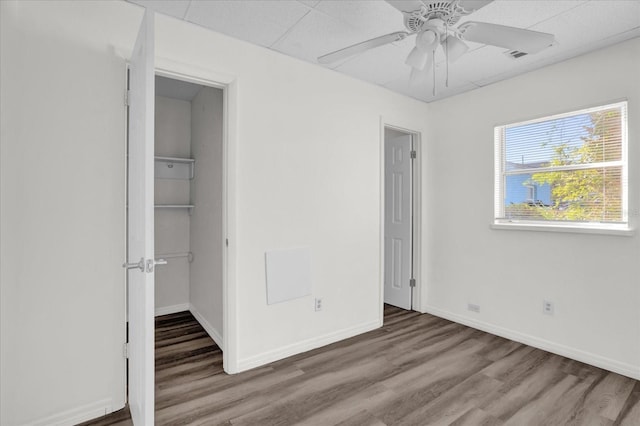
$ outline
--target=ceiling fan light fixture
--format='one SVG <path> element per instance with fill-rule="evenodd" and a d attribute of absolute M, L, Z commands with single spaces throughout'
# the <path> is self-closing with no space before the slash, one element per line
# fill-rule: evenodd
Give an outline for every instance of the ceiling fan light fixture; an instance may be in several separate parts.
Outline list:
<path fill-rule="evenodd" d="M 457 37 L 453 35 L 449 35 L 445 40 L 444 44 L 445 44 L 447 50 L 448 60 L 452 63 L 456 61 L 464 54 L 469 50 L 469 46 Z"/>
<path fill-rule="evenodd" d="M 416 38 L 416 47 L 422 50 L 434 50 L 437 45 L 438 41 L 438 36 L 434 31 L 430 30 L 425 30 L 418 34 Z"/>
<path fill-rule="evenodd" d="M 420 49 L 417 46 L 412 49 L 405 62 L 406 64 L 410 66 L 414 69 L 420 70 L 424 69 L 430 56 L 430 52 Z"/>

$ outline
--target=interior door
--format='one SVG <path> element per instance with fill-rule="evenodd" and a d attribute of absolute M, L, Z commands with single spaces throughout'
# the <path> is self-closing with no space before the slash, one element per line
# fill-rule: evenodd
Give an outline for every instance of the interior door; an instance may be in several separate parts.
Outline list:
<path fill-rule="evenodd" d="M 128 152 L 128 262 L 128 310 L 129 332 L 129 379 L 128 388 L 130 409 L 133 421 L 136 426 L 150 426 L 154 424 L 154 94 L 154 20 L 153 12 L 146 11 L 137 38 L 130 63 L 129 76 L 129 129 Z"/>
<path fill-rule="evenodd" d="M 384 287 L 384 302 L 405 309 L 412 309 L 412 289 L 410 284 L 412 269 L 412 168 L 411 161 L 412 139 L 411 134 L 385 139 L 385 210 Z"/>

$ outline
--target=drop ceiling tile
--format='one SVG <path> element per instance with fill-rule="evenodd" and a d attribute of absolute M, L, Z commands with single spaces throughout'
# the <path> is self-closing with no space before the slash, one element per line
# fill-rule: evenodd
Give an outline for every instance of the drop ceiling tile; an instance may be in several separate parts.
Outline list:
<path fill-rule="evenodd" d="M 514 60 L 503 54 L 505 50 L 494 46 L 485 46 L 475 51 L 466 53 L 454 66 L 459 67 L 461 76 L 479 86 L 483 86 L 561 61 L 589 51 L 638 36 L 640 32 L 640 1 L 590 1 L 581 3 L 575 7 L 534 26 L 530 29 L 551 33 L 556 36 L 556 44 L 534 55 L 528 55 Z"/>
<path fill-rule="evenodd" d="M 388 89 L 395 91 L 420 100 L 428 102 L 450 96 L 477 88 L 477 86 L 470 82 L 462 79 L 450 72 L 447 85 L 446 67 L 441 66 L 436 66 L 435 96 L 433 88 L 432 77 L 418 85 L 411 84 L 409 80 L 410 71 L 407 69 L 403 72 L 403 76 L 384 85 Z"/>
<path fill-rule="evenodd" d="M 526 56 L 519 59 L 513 59 L 504 54 L 506 49 L 493 46 L 482 46 L 484 47 L 466 53 L 457 61 L 449 65 L 450 69 L 453 69 L 457 75 L 469 81 L 474 82 L 490 77 L 506 70 L 510 70 L 517 67 L 519 63 L 528 63 L 535 60 L 536 55 Z"/>
<path fill-rule="evenodd" d="M 638 36 L 640 32 L 640 2 L 634 1 L 590 1 L 573 10 L 569 13 L 559 15 L 534 27 L 535 30 L 553 33 L 556 38 L 556 44 L 536 55 L 539 59 L 538 67 L 562 61 L 578 55 Z M 528 71 L 534 67 L 526 68 L 523 63 L 522 72 Z M 508 78 L 509 74 L 503 77 Z"/>
<path fill-rule="evenodd" d="M 228 35 L 263 46 L 270 46 L 280 38 L 311 9 L 307 6 L 297 1 L 274 0 L 245 0 L 241 1 L 193 1 L 187 12 L 186 20 Z"/>
<path fill-rule="evenodd" d="M 537 25 L 533 29 L 540 31 L 550 32 L 556 34 L 556 40 L 562 50 L 566 44 L 574 47 L 580 44 L 587 45 L 597 40 L 605 39 L 619 33 L 624 32 L 640 27 L 640 1 L 589 1 L 572 10 L 570 14 L 564 13 Z"/>
<path fill-rule="evenodd" d="M 365 34 L 369 34 L 371 38 L 387 34 L 392 32 L 405 30 L 402 14 L 386 2 L 378 0 L 363 0 L 351 1 L 347 0 L 339 1 L 328 1 L 324 0 L 315 9 L 332 17 L 342 21 L 346 24 L 364 32 Z"/>
<path fill-rule="evenodd" d="M 349 61 L 335 68 L 335 70 L 372 83 L 382 85 L 385 83 L 398 79 L 404 75 L 407 67 L 404 63 L 404 58 L 401 51 L 395 46 L 391 45 L 386 45 L 368 51 Z"/>
<path fill-rule="evenodd" d="M 615 33 L 639 25 L 640 17 L 640 2 L 632 1 L 625 2 L 609 1 L 580 2 L 575 6 L 530 28 L 535 30 L 552 33 L 556 36 L 556 44 L 534 55 L 528 55 L 515 60 L 503 54 L 507 49 L 491 46 L 487 46 L 467 43 L 477 48 L 460 57 L 460 61 L 450 65 L 461 77 L 479 86 L 490 84 L 576 55 L 591 49 L 597 44 L 610 44 L 606 41 Z M 620 9 L 616 12 L 603 10 L 611 8 Z M 605 19 L 605 15 L 607 20 L 596 25 L 592 23 Z"/>
<path fill-rule="evenodd" d="M 313 8 L 314 7 L 319 3 L 320 3 L 320 0 L 297 0 L 301 3 Z"/>
<path fill-rule="evenodd" d="M 516 60 L 514 65 L 507 67 L 497 68 L 493 73 L 487 73 L 483 76 L 479 75 L 473 77 L 473 83 L 479 87 L 486 86 L 500 81 L 505 80 L 530 71 L 549 65 L 558 61 L 551 57 L 547 57 L 538 59 L 528 64 L 517 63 L 520 60 Z"/>
<path fill-rule="evenodd" d="M 313 9 L 281 39 L 273 46 L 274 50 L 317 64 L 317 57 L 368 39 L 368 35 L 346 24 L 342 21 Z M 336 63 L 328 66 L 335 67 Z"/>
<path fill-rule="evenodd" d="M 551 1 L 547 0 L 543 1 L 519 0 L 496 0 L 479 10 L 461 19 L 458 24 L 469 21 L 475 21 L 491 23 L 522 28 L 527 28 L 570 10 L 588 1 L 586 0 L 559 0 Z"/>
<path fill-rule="evenodd" d="M 131 2 L 140 5 L 156 12 L 182 19 L 183 19 L 191 1 L 189 0 L 175 0 L 171 1 L 151 0 L 128 0 Z"/>

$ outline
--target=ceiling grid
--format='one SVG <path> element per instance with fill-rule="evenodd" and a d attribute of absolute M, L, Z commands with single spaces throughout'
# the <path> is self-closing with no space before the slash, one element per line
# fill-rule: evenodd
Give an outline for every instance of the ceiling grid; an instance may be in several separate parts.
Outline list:
<path fill-rule="evenodd" d="M 318 57 L 358 43 L 391 33 L 406 30 L 401 9 L 431 3 L 451 3 L 447 1 L 413 0 L 400 1 L 362 0 L 228 0 L 205 1 L 179 0 L 127 0 L 158 12 L 312 63 L 373 83 L 426 102 L 430 102 L 480 87 L 626 40 L 640 36 L 640 0 L 500 0 L 488 1 L 458 0 L 466 5 L 477 4 L 479 8 L 466 16 L 462 16 L 449 32 L 470 21 L 514 27 L 555 35 L 555 43 L 539 52 L 514 59 L 504 54 L 510 49 L 464 40 L 470 49 L 456 62 L 447 65 L 441 47 L 435 53 L 435 92 L 432 75 L 418 86 L 410 79 L 411 69 L 404 61 L 416 45 L 416 37 L 412 34 L 403 39 L 327 64 L 318 64 Z"/>

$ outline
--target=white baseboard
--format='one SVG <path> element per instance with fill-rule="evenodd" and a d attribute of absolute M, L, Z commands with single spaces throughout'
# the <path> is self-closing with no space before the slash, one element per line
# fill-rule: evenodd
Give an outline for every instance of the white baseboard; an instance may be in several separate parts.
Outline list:
<path fill-rule="evenodd" d="M 223 344 L 223 340 L 222 336 L 204 317 L 193 305 L 194 304 L 189 304 L 188 310 L 189 310 L 200 324 L 205 330 L 208 334 L 215 342 L 222 351 L 224 351 Z"/>
<path fill-rule="evenodd" d="M 24 426 L 72 426 L 82 422 L 98 418 L 104 416 L 113 412 L 113 404 L 111 399 L 104 399 L 55 414 L 35 421 L 24 424 Z"/>
<path fill-rule="evenodd" d="M 190 310 L 190 303 L 183 303 L 169 306 L 161 307 L 155 307 L 155 316 L 159 316 L 171 314 Z"/>
<path fill-rule="evenodd" d="M 433 315 L 505 338 L 550 352 L 559 355 L 592 365 L 610 371 L 638 380 L 640 380 L 640 367 L 638 366 L 621 362 L 595 354 L 577 349 L 513 330 L 480 321 L 436 308 L 428 305 L 423 312 Z"/>
<path fill-rule="evenodd" d="M 273 362 L 294 355 L 301 353 L 358 335 L 382 327 L 382 320 L 376 320 L 353 327 L 329 333 L 319 337 L 309 339 L 269 351 L 264 352 L 260 354 L 239 360 L 237 364 L 237 372 L 241 372 Z"/>

